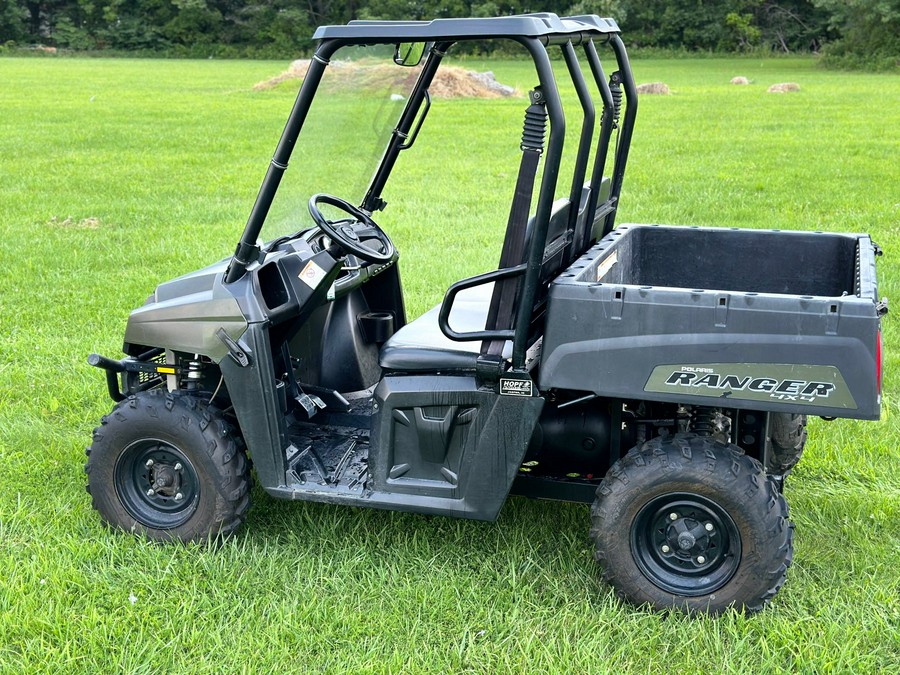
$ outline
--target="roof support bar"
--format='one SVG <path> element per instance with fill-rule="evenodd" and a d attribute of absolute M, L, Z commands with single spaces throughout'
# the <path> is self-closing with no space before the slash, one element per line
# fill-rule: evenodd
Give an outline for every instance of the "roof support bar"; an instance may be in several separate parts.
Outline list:
<path fill-rule="evenodd" d="M 528 265 L 516 313 L 512 360 L 513 369 L 522 370 L 525 366 L 527 342 L 533 307 L 540 282 L 542 262 L 554 195 L 559 175 L 560 163 L 565 136 L 565 119 L 550 59 L 544 46 L 537 39 L 522 39 L 521 42 L 531 54 L 545 99 L 550 125 L 550 132 L 535 218 L 535 225 L 528 251 Z"/>
<path fill-rule="evenodd" d="M 595 109 L 572 43 L 568 41 L 562 48 L 563 55 L 570 75 L 573 81 L 583 112 L 583 123 L 575 163 L 573 179 L 570 194 L 570 202 L 569 221 L 567 225 L 571 238 L 567 246 L 566 261 L 570 260 L 572 249 L 577 250 L 575 239 L 575 230 L 590 153 L 595 123 Z"/>
<path fill-rule="evenodd" d="M 614 101 L 595 46 L 593 41 L 587 41 L 584 46 L 585 53 L 596 85 L 599 89 L 604 108 L 601 118 L 601 125 L 597 148 L 591 180 L 591 190 L 587 207 L 587 211 L 590 217 L 581 240 L 577 245 L 579 250 L 585 250 L 590 237 L 605 168 L 607 161 L 609 145 L 613 129 Z"/>
<path fill-rule="evenodd" d="M 625 113 L 619 131 L 613 176 L 611 182 L 610 201 L 616 206 L 622 186 L 638 105 L 638 97 L 633 76 L 623 42 L 618 35 L 612 35 L 611 44 L 615 53 L 627 101 Z M 607 218 L 602 234 L 606 235 L 613 229 L 616 211 L 612 211 Z"/>
<path fill-rule="evenodd" d="M 264 179 L 245 228 L 224 278 L 225 283 L 234 282 L 243 276 L 249 264 L 254 261 L 259 252 L 257 241 L 281 179 L 288 165 L 291 155 L 317 89 L 330 58 L 339 45 L 333 41 L 322 41 L 317 48 L 295 102 Z"/>
<path fill-rule="evenodd" d="M 362 208 L 370 213 L 383 208 L 384 204 L 381 198 L 382 191 L 407 139 L 423 103 L 426 99 L 428 90 L 446 51 L 452 46 L 454 42 L 439 42 L 432 47 L 427 60 L 408 100 L 399 122 L 389 142 L 388 146 L 362 203 Z"/>

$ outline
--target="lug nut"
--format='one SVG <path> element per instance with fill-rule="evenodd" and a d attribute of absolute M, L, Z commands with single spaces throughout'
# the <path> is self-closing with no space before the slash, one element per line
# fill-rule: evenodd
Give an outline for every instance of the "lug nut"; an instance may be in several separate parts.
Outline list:
<path fill-rule="evenodd" d="M 147 492 L 147 496 L 154 496 L 156 493 L 154 489 L 153 488 L 149 488 Z"/>
<path fill-rule="evenodd" d="M 152 467 L 154 463 L 154 460 L 151 458 L 146 460 L 145 465 L 148 468 Z"/>
<path fill-rule="evenodd" d="M 179 501 L 183 499 L 183 494 L 180 492 L 179 492 L 175 495 L 174 499 L 177 501 Z"/>
<path fill-rule="evenodd" d="M 175 464 L 174 469 L 176 471 L 181 471 L 183 468 L 182 464 L 179 462 Z"/>
<path fill-rule="evenodd" d="M 678 518 L 678 514 L 673 512 L 669 514 L 669 519 L 672 521 L 676 521 Z"/>
<path fill-rule="evenodd" d="M 701 555 L 702 556 L 698 556 L 696 560 L 698 564 L 704 564 L 706 561 L 705 557 Z"/>
<path fill-rule="evenodd" d="M 713 523 L 709 522 L 705 524 L 705 530 L 709 532 L 712 532 L 714 529 Z"/>
<path fill-rule="evenodd" d="M 662 545 L 661 547 L 661 551 L 664 553 L 669 553 L 671 549 L 670 548 L 668 545 Z"/>

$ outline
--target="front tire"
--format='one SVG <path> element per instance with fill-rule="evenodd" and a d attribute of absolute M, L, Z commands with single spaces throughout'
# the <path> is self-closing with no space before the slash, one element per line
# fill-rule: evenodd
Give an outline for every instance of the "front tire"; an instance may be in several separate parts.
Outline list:
<path fill-rule="evenodd" d="M 738 447 L 708 438 L 688 434 L 656 438 L 633 450 L 613 466 L 601 484 L 591 511 L 595 558 L 603 565 L 605 579 L 627 600 L 659 609 L 672 608 L 717 614 L 731 607 L 746 612 L 758 611 L 781 587 L 792 558 L 793 527 L 789 519 L 787 503 L 760 463 L 744 454 Z"/>
<path fill-rule="evenodd" d="M 154 540 L 205 541 L 229 534 L 239 527 L 249 506 L 249 471 L 242 441 L 220 411 L 203 400 L 189 394 L 171 394 L 160 388 L 132 395 L 118 404 L 93 432 L 93 443 L 87 451 L 88 490 L 94 506 L 109 525 L 117 529 L 141 533 Z"/>

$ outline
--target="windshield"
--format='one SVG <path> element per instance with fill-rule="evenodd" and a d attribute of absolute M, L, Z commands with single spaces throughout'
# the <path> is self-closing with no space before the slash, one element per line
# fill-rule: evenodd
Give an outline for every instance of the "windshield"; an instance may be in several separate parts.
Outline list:
<path fill-rule="evenodd" d="M 390 44 L 371 47 L 345 47 L 336 52 L 326 69 L 268 216 L 262 235 L 263 241 L 287 234 L 312 224 L 307 210 L 309 196 L 322 192 L 338 195 L 353 204 L 360 204 L 421 69 L 393 64 L 393 48 Z M 276 85 L 297 91 L 300 80 L 295 77 Z M 291 70 L 302 78 L 308 64 L 296 61 Z"/>
<path fill-rule="evenodd" d="M 276 156 L 290 165 L 282 177 L 278 166 L 270 167 L 251 217 L 240 250 L 314 226 L 307 207 L 310 196 L 323 193 L 375 209 L 374 219 L 403 252 L 404 265 L 429 273 L 404 279 L 404 296 L 413 315 L 439 300 L 452 282 L 496 268 L 522 163 L 523 114 L 530 106 L 528 93 L 540 85 L 553 86 L 553 75 L 511 60 L 444 62 L 442 51 L 434 50 L 423 66 L 405 67 L 394 64 L 394 44 L 371 47 L 345 47 L 335 52 L 326 68 L 315 67 L 314 72 L 323 75 L 298 136 L 295 123 L 279 144 Z M 584 53 L 569 47 L 576 55 L 551 64 L 562 84 L 558 96 L 572 112 L 570 124 L 554 130 L 554 116 L 549 117 L 550 136 L 536 174 L 529 211 L 539 215 L 554 245 L 572 240 L 574 228 L 581 227 L 580 236 L 593 236 L 600 221 L 577 209 L 589 206 L 583 184 L 595 179 L 597 198 L 606 200 L 606 214 L 615 212 L 615 199 L 600 184 L 602 161 L 595 172 L 589 160 L 606 157 L 611 123 L 596 143 L 598 120 L 603 117 L 598 83 Z M 276 77 L 278 95 L 294 99 L 309 62 L 291 82 Z M 416 111 L 406 109 L 423 69 L 429 97 Z M 584 76 L 587 97 L 577 96 L 573 73 Z M 593 92 L 595 114 L 587 117 L 581 108 Z M 348 216 L 324 209 L 323 217 L 332 223 Z M 265 226 L 259 231 L 259 216 L 266 212 Z M 392 132 L 400 125 L 404 133 L 393 139 Z M 556 122 L 563 123 L 562 110 L 557 111 Z M 277 187 L 270 209 L 268 198 Z M 290 143 L 297 143 L 288 159 Z M 421 89 L 415 99 L 423 102 Z M 563 56 L 571 56 L 563 45 Z"/>

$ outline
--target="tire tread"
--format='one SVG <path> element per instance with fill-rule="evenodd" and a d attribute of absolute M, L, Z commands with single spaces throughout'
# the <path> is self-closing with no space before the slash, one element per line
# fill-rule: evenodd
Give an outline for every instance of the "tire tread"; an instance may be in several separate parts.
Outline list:
<path fill-rule="evenodd" d="M 591 507 L 591 537 L 595 544 L 594 558 L 601 565 L 603 579 L 612 586 L 620 597 L 636 604 L 650 603 L 658 609 L 675 608 L 716 614 L 732 606 L 747 613 L 759 612 L 784 584 L 793 556 L 793 525 L 790 520 L 788 505 L 773 479 L 767 476 L 761 464 L 736 446 L 693 434 L 679 434 L 672 437 L 657 437 L 630 451 L 612 467 L 597 489 L 597 497 Z M 638 572 L 622 569 L 622 537 L 629 538 L 630 526 L 607 522 L 607 515 L 617 500 L 634 498 L 641 490 L 655 488 L 662 491 L 670 473 L 681 481 L 690 480 L 699 487 L 706 481 L 712 483 L 725 481 L 734 485 L 749 516 L 772 532 L 764 560 L 758 561 L 764 574 L 756 589 L 734 601 L 719 604 L 717 595 L 694 597 L 673 596 L 655 586 Z M 731 477 L 716 479 L 723 467 Z"/>
<path fill-rule="evenodd" d="M 87 461 L 83 467 L 88 476 L 87 491 L 91 496 L 92 505 L 110 526 L 119 529 L 140 531 L 155 539 L 180 539 L 184 541 L 204 541 L 226 536 L 238 529 L 245 519 L 250 506 L 250 477 L 244 442 L 237 431 L 215 406 L 190 394 L 169 392 L 162 389 L 153 389 L 137 394 L 133 394 L 115 405 L 111 413 L 102 417 L 99 426 L 93 430 L 93 444 L 86 449 Z M 125 522 L 108 508 L 109 491 L 115 492 L 114 486 L 92 484 L 92 469 L 96 467 L 98 454 L 103 455 L 103 462 L 111 449 L 105 447 L 106 439 L 113 435 L 107 432 L 113 424 L 127 424 L 143 415 L 154 420 L 169 415 L 174 426 L 187 430 L 195 419 L 206 444 L 205 449 L 216 468 L 214 473 L 216 500 L 213 519 L 202 531 L 190 532 L 188 537 L 179 533 L 181 526 L 172 530 L 156 530 L 133 522 Z"/>

